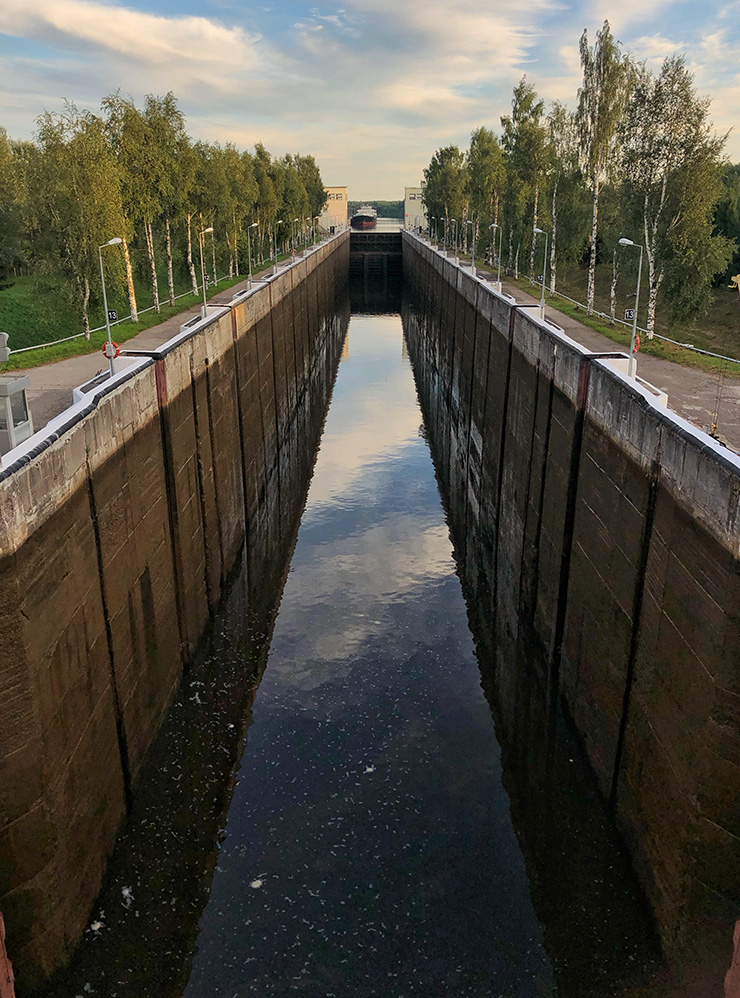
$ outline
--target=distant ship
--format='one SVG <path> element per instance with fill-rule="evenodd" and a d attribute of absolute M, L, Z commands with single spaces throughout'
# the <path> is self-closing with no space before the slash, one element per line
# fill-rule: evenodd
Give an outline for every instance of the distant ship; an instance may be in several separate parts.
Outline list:
<path fill-rule="evenodd" d="M 377 211 L 367 204 L 359 208 L 351 218 L 350 223 L 352 228 L 361 230 L 375 228 L 377 223 Z"/>

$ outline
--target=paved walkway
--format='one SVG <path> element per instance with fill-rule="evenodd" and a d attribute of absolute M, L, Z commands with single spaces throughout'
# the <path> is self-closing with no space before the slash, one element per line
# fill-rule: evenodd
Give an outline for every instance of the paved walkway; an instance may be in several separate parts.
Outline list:
<path fill-rule="evenodd" d="M 683 366 L 669 361 L 638 353 L 638 374 L 645 380 L 668 394 L 668 406 L 675 412 L 702 429 L 709 431 L 717 402 L 718 375 Z M 727 376 L 724 380 L 719 410 L 718 439 L 740 452 L 740 376 Z M 590 350 L 597 352 L 627 352 L 623 346 L 546 304 L 546 316 L 563 328 L 567 335 Z M 517 287 L 503 282 L 503 289 L 520 302 L 539 304 L 540 298 L 528 294 Z M 496 279 L 486 271 L 478 269 L 478 275 Z"/>
<path fill-rule="evenodd" d="M 670 408 L 702 429 L 709 430 L 717 398 L 718 376 L 640 353 L 638 357 L 638 368 L 640 376 L 668 394 Z M 39 429 L 72 403 L 72 388 L 84 383 L 105 367 L 107 363 L 100 352 L 74 357 L 18 373 L 27 373 L 32 380 L 28 396 L 35 428 Z M 719 437 L 740 452 L 740 377 L 725 377 L 719 414 Z M 620 345 L 548 305 L 545 314 L 563 328 L 569 336 L 590 350 L 601 352 L 615 352 L 623 349 Z M 197 307 L 174 316 L 126 341 L 125 349 L 151 349 L 160 345 L 179 332 L 180 325 L 200 313 Z M 245 281 L 213 295 L 208 301 L 212 304 L 226 303 L 238 292 L 248 286 Z M 522 303 L 538 303 L 538 298 L 504 282 L 504 290 Z M 132 362 L 120 357 L 116 369 L 120 369 Z M 495 276 L 479 268 L 478 274 L 491 280 Z"/>
<path fill-rule="evenodd" d="M 108 362 L 99 350 L 91 354 L 76 356 L 42 366 L 12 372 L 19 374 L 27 374 L 32 381 L 27 395 L 35 429 L 39 430 L 51 419 L 72 404 L 72 390 L 107 369 Z M 177 334 L 182 324 L 200 314 L 200 306 L 194 306 L 127 340 L 121 347 L 125 350 L 149 350 L 158 347 Z M 247 288 L 248 279 L 208 296 L 208 304 L 223 304 L 229 302 L 236 293 Z M 122 356 L 115 361 L 116 371 L 123 370 L 135 361 Z M 266 268 L 261 274 L 271 273 L 271 268 Z"/>

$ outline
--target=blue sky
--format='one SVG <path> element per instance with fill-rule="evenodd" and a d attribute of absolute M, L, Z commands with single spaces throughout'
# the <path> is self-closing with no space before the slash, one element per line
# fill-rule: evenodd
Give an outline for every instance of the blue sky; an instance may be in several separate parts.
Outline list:
<path fill-rule="evenodd" d="M 405 185 L 416 184 L 436 147 L 453 142 L 465 147 L 472 129 L 482 124 L 499 131 L 499 116 L 509 110 L 512 88 L 524 72 L 547 102 L 557 98 L 573 106 L 580 77 L 577 42 L 584 27 L 592 38 L 606 16 L 624 47 L 656 69 L 666 55 L 684 52 L 701 92 L 713 95 L 712 116 L 719 131 L 732 130 L 726 149 L 735 162 L 740 156 L 740 46 L 740 0 L 712 5 L 685 0 L 591 0 L 585 4 L 543 0 L 503 0 L 479 4 L 469 0 L 347 0 L 319 5 L 264 1 L 248 4 L 227 0 L 165 0 L 149 4 L 95 0 L 4 0 L 0 7 L 0 122 L 13 137 L 32 137 L 38 113 L 61 108 L 63 97 L 97 111 L 101 97 L 118 88 L 140 103 L 146 93 L 176 92 L 193 137 L 234 143 L 244 149 L 261 140 L 275 154 L 293 151 L 315 154 L 326 184 L 348 184 L 351 198 L 400 198 Z"/>

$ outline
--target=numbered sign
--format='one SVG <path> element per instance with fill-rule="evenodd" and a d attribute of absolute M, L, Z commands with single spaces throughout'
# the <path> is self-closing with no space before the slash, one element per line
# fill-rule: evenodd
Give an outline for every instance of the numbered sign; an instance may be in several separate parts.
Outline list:
<path fill-rule="evenodd" d="M 114 322 L 118 321 L 118 314 L 116 309 L 109 309 L 107 314 L 109 322 Z"/>
<path fill-rule="evenodd" d="M 631 309 L 627 308 L 629 309 L 625 309 L 624 318 L 625 321 L 634 321 L 635 317 L 635 309 Z"/>

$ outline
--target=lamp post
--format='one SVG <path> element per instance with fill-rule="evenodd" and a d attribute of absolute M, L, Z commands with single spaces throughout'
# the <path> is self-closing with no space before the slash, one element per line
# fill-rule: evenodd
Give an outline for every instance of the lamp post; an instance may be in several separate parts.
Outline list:
<path fill-rule="evenodd" d="M 491 223 L 490 228 L 495 230 L 499 229 L 499 248 L 498 257 L 497 280 L 497 290 L 500 294 L 502 290 L 501 277 L 501 259 L 502 243 L 503 227 L 498 223 Z M 495 232 L 494 234 L 494 247 L 495 245 Z"/>
<path fill-rule="evenodd" d="M 203 252 L 203 238 L 206 233 L 213 233 L 213 227 L 210 226 L 199 232 L 199 244 L 201 271 L 203 300 L 202 311 L 202 318 L 205 318 L 207 313 L 205 276 Z"/>
<path fill-rule="evenodd" d="M 540 316 L 543 320 L 545 316 L 545 285 L 546 279 L 547 257 L 548 233 L 536 226 L 533 231 L 538 234 L 545 234 L 545 248 L 543 264 L 542 286 L 540 306 Z"/>
<path fill-rule="evenodd" d="M 296 250 L 295 226 L 299 219 L 297 218 L 293 218 L 291 225 L 291 257 L 295 260 Z"/>
<path fill-rule="evenodd" d="M 248 288 L 252 289 L 252 268 L 251 247 L 250 230 L 259 226 L 256 221 L 247 227 L 248 251 Z"/>
<path fill-rule="evenodd" d="M 474 276 L 476 274 L 475 263 L 475 253 L 476 243 L 477 227 L 475 221 L 468 220 L 467 225 L 473 226 L 472 233 L 472 253 L 471 272 Z"/>
<path fill-rule="evenodd" d="M 635 348 L 637 324 L 637 315 L 639 304 L 639 298 L 641 278 L 641 272 L 643 253 L 643 246 L 635 243 L 631 240 L 626 238 L 620 238 L 618 243 L 622 246 L 639 248 L 640 252 L 638 268 L 638 275 L 635 296 L 635 305 L 634 309 L 633 322 L 628 371 L 628 376 L 633 379 L 636 375 L 635 352 Z"/>
<path fill-rule="evenodd" d="M 280 224 L 284 224 L 282 220 L 277 220 L 274 225 L 274 259 L 275 257 L 274 266 L 274 274 L 277 274 L 278 270 L 278 256 L 277 233 L 277 229 Z"/>
<path fill-rule="evenodd" d="M 115 372 L 114 367 L 113 350 L 110 327 L 110 321 L 107 304 L 107 298 L 102 258 L 102 250 L 105 246 L 118 245 L 122 243 L 121 237 L 114 237 L 106 243 L 99 246 L 99 256 L 101 280 L 106 321 L 108 351 L 107 355 L 109 362 L 109 372 L 111 379 Z"/>

